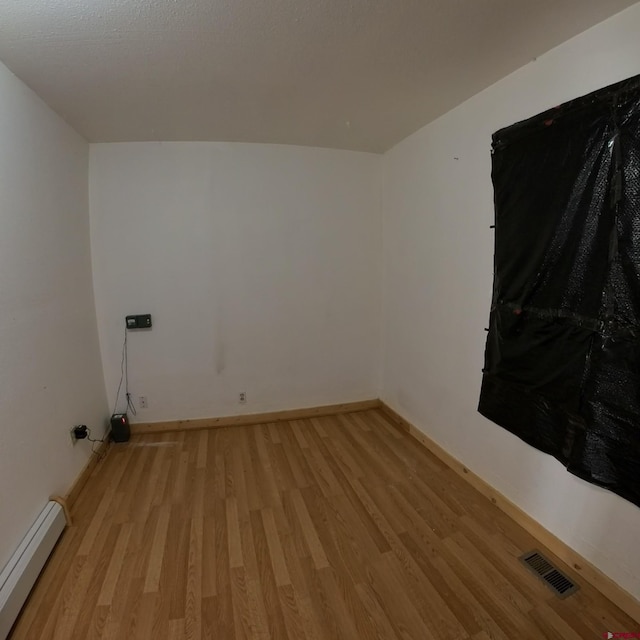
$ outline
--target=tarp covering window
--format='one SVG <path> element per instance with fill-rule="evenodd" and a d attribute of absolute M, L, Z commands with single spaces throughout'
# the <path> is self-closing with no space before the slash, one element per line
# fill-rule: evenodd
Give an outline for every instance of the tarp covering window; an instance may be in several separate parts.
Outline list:
<path fill-rule="evenodd" d="M 482 414 L 535 447 L 558 458 L 573 474 L 614 491 L 640 507 L 640 75 L 573 101 L 493 134 L 493 179 L 495 198 L 495 256 L 493 297 L 479 410 Z"/>

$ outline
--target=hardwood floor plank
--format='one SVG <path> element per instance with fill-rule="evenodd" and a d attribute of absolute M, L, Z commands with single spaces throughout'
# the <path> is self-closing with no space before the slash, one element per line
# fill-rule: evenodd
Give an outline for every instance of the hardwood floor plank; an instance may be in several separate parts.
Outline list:
<path fill-rule="evenodd" d="M 224 499 L 226 496 L 226 480 L 225 461 L 224 456 L 220 453 L 215 454 L 215 462 L 213 478 L 214 494 L 217 499 Z"/>
<path fill-rule="evenodd" d="M 315 528 L 301 494 L 297 489 L 290 493 L 294 508 L 302 528 L 303 534 L 316 569 L 321 569 L 329 566 L 329 564 L 322 544 L 319 539 Z"/>
<path fill-rule="evenodd" d="M 277 507 L 281 506 L 280 494 L 267 448 L 268 440 L 267 432 L 261 426 L 253 430 L 253 437 L 248 439 L 248 444 L 251 455 L 251 466 L 247 483 L 249 485 L 255 487 L 255 501 L 248 506 L 252 510 L 257 510 L 266 505 Z"/>
<path fill-rule="evenodd" d="M 208 451 L 209 438 L 211 431 L 204 430 L 199 433 L 198 442 L 198 455 L 196 465 L 196 469 L 205 469 L 207 465 Z"/>
<path fill-rule="evenodd" d="M 292 489 L 297 487 L 296 481 L 292 470 L 288 460 L 284 452 L 284 445 L 280 442 L 271 445 L 267 448 L 270 458 L 276 487 L 279 493 L 286 490 Z"/>
<path fill-rule="evenodd" d="M 221 637 L 235 638 L 232 595 L 231 588 L 231 572 L 228 547 L 228 529 L 226 519 L 226 500 L 217 500 L 214 517 L 215 521 L 216 559 L 216 572 L 217 582 L 216 587 L 217 597 L 216 602 L 217 606 L 216 613 L 218 631 Z"/>
<path fill-rule="evenodd" d="M 368 571 L 368 585 L 383 609 L 389 612 L 388 618 L 397 636 L 405 640 L 411 640 L 415 638 L 423 638 L 427 640 L 437 640 L 426 625 L 407 594 L 401 583 L 398 583 L 393 571 L 390 570 L 388 554 L 376 562 L 371 564 Z"/>
<path fill-rule="evenodd" d="M 164 507 L 159 510 L 159 514 L 151 549 L 151 553 L 144 585 L 144 593 L 157 592 L 159 587 L 167 535 L 170 518 L 170 511 L 169 507 Z"/>
<path fill-rule="evenodd" d="M 342 494 L 344 490 L 320 449 L 317 447 L 309 447 L 304 450 L 305 457 L 318 485 L 325 496 L 329 499 L 333 496 Z M 309 436 L 310 439 L 314 436 Z"/>
<path fill-rule="evenodd" d="M 173 503 L 179 503 L 183 502 L 186 496 L 185 494 L 187 473 L 189 468 L 189 453 L 186 451 L 182 451 L 179 458 L 176 462 L 177 469 L 175 476 L 175 481 L 173 487 Z"/>
<path fill-rule="evenodd" d="M 258 565 L 260 569 L 260 581 L 265 608 L 268 613 L 269 632 L 272 638 L 287 638 L 285 625 L 272 564 L 270 560 L 267 539 L 267 535 L 265 531 L 261 512 L 256 511 L 250 514 L 251 526 Z"/>
<path fill-rule="evenodd" d="M 109 608 L 107 617 L 104 624 L 104 630 L 103 637 L 108 640 L 121 637 L 121 627 L 124 621 L 129 619 L 136 604 L 138 597 L 136 592 L 139 584 L 142 592 L 141 597 L 144 597 L 143 586 L 144 588 L 144 582 L 142 578 L 136 579 L 134 573 L 132 560 L 135 558 L 135 551 L 128 547 L 114 593 L 112 604 Z M 167 617 L 163 622 L 168 621 L 168 612 Z"/>
<path fill-rule="evenodd" d="M 227 537 L 229 553 L 229 564 L 230 568 L 244 567 L 240 528 L 238 513 L 238 506 L 235 497 L 231 497 L 226 500 Z"/>
<path fill-rule="evenodd" d="M 296 439 L 289 422 L 283 424 L 281 431 L 282 449 L 290 467 L 293 475 L 296 487 L 301 488 L 313 485 L 314 481 L 313 475 L 309 469 L 305 458 L 298 442 Z"/>
<path fill-rule="evenodd" d="M 200 640 L 202 633 L 202 607 L 203 535 L 204 524 L 202 518 L 193 518 L 191 521 L 188 562 L 187 578 L 185 622 L 185 635 L 188 640 Z"/>
<path fill-rule="evenodd" d="M 184 621 L 186 604 L 186 590 L 190 528 L 190 522 L 185 516 L 184 510 L 178 505 L 172 505 L 166 542 L 160 587 L 161 591 L 167 590 L 169 597 L 169 620 L 180 619 Z"/>
<path fill-rule="evenodd" d="M 279 430 L 279 425 L 276 423 L 269 423 L 267 426 L 269 431 L 270 437 L 272 443 L 277 444 L 281 443 L 280 435 Z"/>
<path fill-rule="evenodd" d="M 250 489 L 247 485 L 247 478 L 251 463 L 247 445 L 248 440 L 245 434 L 237 434 L 234 440 L 232 459 L 234 480 L 234 489 L 232 496 L 236 498 L 237 510 L 240 517 L 248 517 L 249 511 L 250 493 L 253 500 L 259 505 L 258 491 L 253 482 L 250 483 Z M 239 438 L 240 435 L 246 437 Z"/>
<path fill-rule="evenodd" d="M 85 604 L 84 597 L 88 599 L 87 606 L 91 603 L 92 594 L 96 593 L 95 586 L 101 582 L 99 567 L 106 569 L 108 558 L 112 553 L 118 531 L 117 525 L 104 525 L 94 539 L 95 547 L 85 558 L 75 580 L 72 588 L 63 604 L 52 635 L 56 640 L 73 636 L 74 630 Z"/>
<path fill-rule="evenodd" d="M 338 632 L 340 638 L 358 638 L 358 633 L 355 622 L 349 615 L 345 603 L 340 594 L 340 590 L 336 581 L 334 572 L 331 567 L 318 570 L 318 581 L 330 615 L 334 617 L 336 623 L 335 628 Z"/>
<path fill-rule="evenodd" d="M 237 640 L 251 640 L 254 636 L 252 627 L 253 621 L 253 617 L 249 607 L 249 600 L 246 583 L 246 573 L 244 567 L 240 566 L 231 568 L 231 591 L 232 597 L 235 633 Z"/>
<path fill-rule="evenodd" d="M 387 613 L 377 598 L 369 583 L 361 583 L 356 585 L 355 589 L 375 629 L 375 637 L 380 638 L 385 638 L 390 640 L 399 637 L 396 633 L 391 624 Z"/>
<path fill-rule="evenodd" d="M 291 429 L 301 449 L 309 449 L 309 444 L 304 434 L 304 420 L 293 420 L 289 422 Z"/>
<path fill-rule="evenodd" d="M 530 611 L 531 617 L 546 636 L 551 637 L 554 635 L 565 640 L 581 640 L 581 636 L 546 604 L 541 604 Z"/>
<path fill-rule="evenodd" d="M 140 602 L 138 622 L 137 623 L 134 636 L 132 636 L 132 640 L 146 640 L 149 638 L 155 638 L 154 631 L 155 622 L 159 614 L 159 610 L 161 605 L 161 599 L 158 593 L 143 593 Z"/>
<path fill-rule="evenodd" d="M 439 556 L 430 558 L 423 546 L 414 539 L 410 533 L 399 534 L 406 549 L 421 568 L 424 574 L 429 576 L 430 580 L 448 607 L 460 622 L 469 635 L 475 635 L 484 629 L 496 640 L 509 640 L 504 633 L 487 612 L 478 602 L 463 582 Z"/>
<path fill-rule="evenodd" d="M 184 640 L 184 620 L 179 619 L 175 619 L 169 621 L 169 629 L 168 640 Z"/>
<path fill-rule="evenodd" d="M 290 585 L 291 581 L 274 518 L 273 509 L 266 508 L 261 511 L 263 524 L 268 548 L 276 584 L 279 587 Z"/>
<path fill-rule="evenodd" d="M 259 580 L 247 580 L 247 593 L 249 609 L 252 617 L 251 628 L 253 637 L 259 640 L 270 640 L 271 636 L 269 629 L 268 615 L 263 596 L 262 586 Z"/>
<path fill-rule="evenodd" d="M 321 438 L 327 438 L 328 436 L 323 425 L 323 419 L 318 417 L 314 417 L 310 419 L 311 424 Z"/>
<path fill-rule="evenodd" d="M 202 640 L 217 640 L 224 637 L 219 631 L 218 622 L 218 600 L 216 596 L 208 596 L 203 598 L 202 603 Z"/>
<path fill-rule="evenodd" d="M 120 526 L 120 530 L 106 574 L 98 597 L 97 606 L 108 605 L 112 604 L 116 583 L 120 574 L 125 557 L 125 554 L 133 526 L 129 523 Z"/>
<path fill-rule="evenodd" d="M 91 622 L 86 636 L 88 640 L 100 640 L 105 637 L 104 635 L 110 607 L 102 606 L 104 607 L 96 607 L 93 612 L 91 618 Z"/>
<path fill-rule="evenodd" d="M 293 586 L 289 584 L 278 586 L 278 595 L 288 638 L 291 640 L 296 639 L 304 640 L 307 638 L 306 631 L 302 618 L 300 614 L 296 597 Z"/>
<path fill-rule="evenodd" d="M 394 557 L 390 553 L 384 554 L 389 567 L 400 581 L 408 578 L 413 588 L 409 592 L 409 596 L 427 624 L 438 636 L 451 640 L 463 636 L 465 632 L 464 628 L 448 607 L 447 603 L 440 595 L 425 573 L 415 561 L 389 523 L 370 497 L 365 489 L 360 483 L 356 481 L 357 492 L 363 503 L 378 527 L 388 541 Z"/>

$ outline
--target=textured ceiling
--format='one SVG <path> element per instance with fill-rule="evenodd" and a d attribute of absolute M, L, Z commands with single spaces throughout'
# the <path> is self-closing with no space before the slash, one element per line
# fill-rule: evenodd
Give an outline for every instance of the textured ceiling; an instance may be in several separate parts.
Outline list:
<path fill-rule="evenodd" d="M 89 141 L 202 140 L 265 142 L 307 145 L 382 152 L 457 104 L 561 42 L 634 3 L 634 0 L 0 0 L 0 59 Z"/>

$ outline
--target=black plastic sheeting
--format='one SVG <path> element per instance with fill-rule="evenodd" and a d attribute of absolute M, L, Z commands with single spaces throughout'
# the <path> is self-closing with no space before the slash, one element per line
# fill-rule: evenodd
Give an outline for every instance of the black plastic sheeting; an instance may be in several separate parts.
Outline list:
<path fill-rule="evenodd" d="M 640 75 L 573 101 L 493 134 L 493 178 L 495 198 L 495 255 L 493 296 L 479 412 L 535 447 L 558 458 L 572 474 L 615 492 L 640 507 L 640 161 Z"/>

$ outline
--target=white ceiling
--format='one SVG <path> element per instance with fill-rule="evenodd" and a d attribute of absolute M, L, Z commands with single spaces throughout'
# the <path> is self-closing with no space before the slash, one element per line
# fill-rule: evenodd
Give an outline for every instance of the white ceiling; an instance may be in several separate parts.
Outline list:
<path fill-rule="evenodd" d="M 0 0 L 0 59 L 89 141 L 204 140 L 283 143 L 382 152 L 446 111 L 552 47 L 634 3 L 636 0 Z"/>

